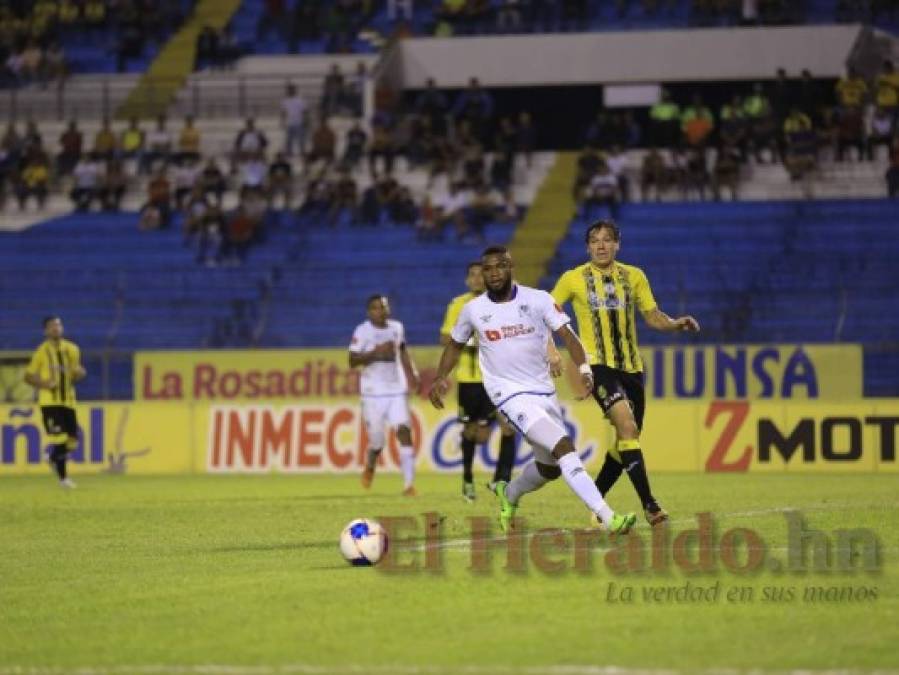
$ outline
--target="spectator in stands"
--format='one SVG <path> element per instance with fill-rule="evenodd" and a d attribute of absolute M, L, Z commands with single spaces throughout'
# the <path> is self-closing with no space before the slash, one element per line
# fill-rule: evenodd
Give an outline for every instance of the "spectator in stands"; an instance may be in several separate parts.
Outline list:
<path fill-rule="evenodd" d="M 196 43 L 196 55 L 195 59 L 194 70 L 199 70 L 205 66 L 217 67 L 219 64 L 218 41 L 218 36 L 214 28 L 209 25 L 205 25 L 197 36 Z"/>
<path fill-rule="evenodd" d="M 268 140 L 264 133 L 255 127 L 255 119 L 251 117 L 246 120 L 245 127 L 237 134 L 234 144 L 234 162 L 239 163 L 254 158 L 260 153 L 265 152 L 268 145 Z"/>
<path fill-rule="evenodd" d="M 311 172 L 316 162 L 321 161 L 323 164 L 322 171 L 326 170 L 335 159 L 336 141 L 336 136 L 325 117 L 321 122 L 313 134 L 312 138 L 311 149 L 306 159 L 307 172 Z"/>
<path fill-rule="evenodd" d="M 722 200 L 725 187 L 730 189 L 733 202 L 738 199 L 738 190 L 740 167 L 742 156 L 740 151 L 735 145 L 723 143 L 718 150 L 713 173 L 712 184 L 714 199 L 718 201 Z"/>
<path fill-rule="evenodd" d="M 441 238 L 437 215 L 437 210 L 432 201 L 431 195 L 426 193 L 418 210 L 418 216 L 415 227 L 419 241 L 429 241 Z"/>
<path fill-rule="evenodd" d="M 117 140 L 110 126 L 110 122 L 108 118 L 104 118 L 100 129 L 97 133 L 94 140 L 93 152 L 100 159 L 105 161 L 113 158 L 118 148 Z"/>
<path fill-rule="evenodd" d="M 437 88 L 434 78 L 428 78 L 425 89 L 417 96 L 414 105 L 414 111 L 419 115 L 427 119 L 432 132 L 442 136 L 446 134 L 446 117 L 448 110 L 448 104 L 446 96 Z"/>
<path fill-rule="evenodd" d="M 32 40 L 26 46 L 19 56 L 20 62 L 20 68 L 19 73 L 21 81 L 26 84 L 37 82 L 40 80 L 43 72 L 44 61 L 43 52 L 37 42 Z"/>
<path fill-rule="evenodd" d="M 73 172 L 73 187 L 70 195 L 77 211 L 88 211 L 93 201 L 99 198 L 99 194 L 101 174 L 101 166 L 97 157 L 92 154 L 84 154 L 76 165 Z"/>
<path fill-rule="evenodd" d="M 595 146 L 588 145 L 579 156 L 577 164 L 578 168 L 573 189 L 573 195 L 576 201 L 580 202 L 585 200 L 587 196 L 587 190 L 593 178 L 598 172 L 602 159 L 599 152 Z"/>
<path fill-rule="evenodd" d="M 886 178 L 889 198 L 899 198 L 899 138 L 895 138 L 893 143 L 890 156 L 890 165 L 886 173 Z"/>
<path fill-rule="evenodd" d="M 351 53 L 353 49 L 353 41 L 355 37 L 355 25 L 357 20 L 356 9 L 352 4 L 346 5 L 339 4 L 333 5 L 326 5 L 324 10 L 323 29 L 325 37 L 325 50 L 330 53 Z"/>
<path fill-rule="evenodd" d="M 350 111 L 353 116 L 358 117 L 362 116 L 363 111 L 365 91 L 370 78 L 365 62 L 361 61 L 357 63 L 356 72 L 349 77 L 343 90 L 342 95 L 342 103 L 345 108 Z"/>
<path fill-rule="evenodd" d="M 482 183 L 473 189 L 468 207 L 467 230 L 463 232 L 457 232 L 457 237 L 466 237 L 472 234 L 477 244 L 481 245 L 485 244 L 485 228 L 495 219 L 496 211 L 496 206 L 489 187 Z"/>
<path fill-rule="evenodd" d="M 199 239 L 205 225 L 205 221 L 210 205 L 203 192 L 201 187 L 197 185 L 192 190 L 183 207 L 183 228 L 184 242 L 185 246 L 189 246 Z"/>
<path fill-rule="evenodd" d="M 188 156 L 179 156 L 176 160 L 173 172 L 174 196 L 174 204 L 176 209 L 180 211 L 184 208 L 184 204 L 186 200 L 193 191 L 198 179 L 200 172 L 195 160 Z"/>
<path fill-rule="evenodd" d="M 297 149 L 301 157 L 305 152 L 306 136 L 307 113 L 305 100 L 299 93 L 295 84 L 291 83 L 287 85 L 285 98 L 281 101 L 281 118 L 285 134 L 284 152 L 290 157 L 294 157 L 294 153 Z"/>
<path fill-rule="evenodd" d="M 251 196 L 265 196 L 266 179 L 268 172 L 268 167 L 265 161 L 263 153 L 259 152 L 254 155 L 246 157 L 240 164 L 240 199 L 244 200 Z"/>
<path fill-rule="evenodd" d="M 465 28 L 467 0 L 440 0 L 439 4 L 435 10 L 435 18 L 437 19 L 434 34 L 439 37 L 447 37 L 457 33 L 465 33 Z"/>
<path fill-rule="evenodd" d="M 368 136 L 362 128 L 358 120 L 356 120 L 348 131 L 346 138 L 344 155 L 342 165 L 344 170 L 351 171 L 355 169 L 365 152 Z"/>
<path fill-rule="evenodd" d="M 43 71 L 42 80 L 45 84 L 56 82 L 60 84 L 64 81 L 68 73 L 68 66 L 64 50 L 58 42 L 54 41 L 50 45 L 44 52 Z"/>
<path fill-rule="evenodd" d="M 43 145 L 43 138 L 34 120 L 29 120 L 26 124 L 26 128 L 22 138 L 22 146 L 23 154 L 27 156 L 31 155 L 35 153 L 44 154 Z"/>
<path fill-rule="evenodd" d="M 261 221 L 256 211 L 255 197 L 246 203 L 241 203 L 238 207 L 230 216 L 226 217 L 221 257 L 225 265 L 238 266 L 244 262 L 251 243 L 257 234 L 257 230 L 261 225 Z"/>
<path fill-rule="evenodd" d="M 817 137 L 814 132 L 812 121 L 794 105 L 784 125 L 784 131 L 786 142 L 786 154 L 784 158 L 784 162 L 791 178 L 794 182 L 802 180 L 815 168 L 817 161 Z"/>
<path fill-rule="evenodd" d="M 863 112 L 862 108 L 849 108 L 841 111 L 839 117 L 839 126 L 836 161 L 843 161 L 847 148 L 856 148 L 858 162 L 863 160 L 866 155 L 865 149 L 866 143 Z"/>
<path fill-rule="evenodd" d="M 145 35 L 140 22 L 140 18 L 134 17 L 136 19 L 123 22 L 123 23 L 117 32 L 118 36 L 118 42 L 116 48 L 116 60 L 117 70 L 120 74 L 126 71 L 129 60 L 140 58 L 144 51 Z"/>
<path fill-rule="evenodd" d="M 400 186 L 391 208 L 391 218 L 394 223 L 400 225 L 414 225 L 417 218 L 417 208 L 409 188 L 405 186 Z"/>
<path fill-rule="evenodd" d="M 102 177 L 102 181 L 98 196 L 99 196 L 103 209 L 116 212 L 120 210 L 121 204 L 127 185 L 127 177 L 121 161 L 117 159 L 113 159 L 106 163 L 105 173 Z"/>
<path fill-rule="evenodd" d="M 132 117 L 127 128 L 122 132 L 119 145 L 121 152 L 122 158 L 136 160 L 139 166 L 143 166 L 144 162 L 143 158 L 145 146 L 145 135 L 139 124 L 139 120 L 135 117 Z"/>
<path fill-rule="evenodd" d="M 319 39 L 321 35 L 320 18 L 320 3 L 306 0 L 296 2 L 290 18 L 288 40 L 288 49 L 293 55 L 299 51 L 299 42 L 304 41 L 313 41 Z"/>
<path fill-rule="evenodd" d="M 338 114 L 344 88 L 344 78 L 339 65 L 334 63 L 324 79 L 321 103 L 321 113 L 324 118 L 337 113 Z"/>
<path fill-rule="evenodd" d="M 827 151 L 824 155 L 835 161 L 840 134 L 840 129 L 838 113 L 836 107 L 823 107 L 820 112 L 820 124 L 816 125 L 813 118 L 809 118 L 812 122 L 812 126 L 815 130 L 818 149 Z"/>
<path fill-rule="evenodd" d="M 226 25 L 222 30 L 217 33 L 217 63 L 218 67 L 224 70 L 233 69 L 234 62 L 246 54 L 249 50 L 243 44 L 238 42 L 231 25 Z"/>
<path fill-rule="evenodd" d="M 518 116 L 517 135 L 517 150 L 519 154 L 525 158 L 526 166 L 530 169 L 532 160 L 532 155 L 537 143 L 537 131 L 533 123 L 532 117 L 530 113 L 526 111 L 521 111 Z"/>
<path fill-rule="evenodd" d="M 771 112 L 773 116 L 776 128 L 781 129 L 791 107 L 795 102 L 795 85 L 788 79 L 785 69 L 779 68 L 776 72 L 776 78 L 771 87 L 769 99 Z"/>
<path fill-rule="evenodd" d="M 159 169 L 150 181 L 148 185 L 148 198 L 145 206 L 156 210 L 158 217 L 157 228 L 162 229 L 167 228 L 170 222 L 172 210 L 171 185 L 167 177 L 164 169 Z"/>
<path fill-rule="evenodd" d="M 521 0 L 502 0 L 497 8 L 496 23 L 496 30 L 500 33 L 514 33 L 521 31 L 523 19 L 522 16 L 524 2 Z"/>
<path fill-rule="evenodd" d="M 870 132 L 867 139 L 867 156 L 870 161 L 876 160 L 876 148 L 881 145 L 886 146 L 888 154 L 893 140 L 895 119 L 894 112 L 884 107 L 877 107 L 870 122 Z"/>
<path fill-rule="evenodd" d="M 475 189 L 484 183 L 484 176 L 486 168 L 483 146 L 474 138 L 469 136 L 468 139 L 460 144 L 460 156 L 462 167 L 462 176 L 465 187 Z"/>
<path fill-rule="evenodd" d="M 868 92 L 868 87 L 865 81 L 851 65 L 847 70 L 847 74 L 838 80 L 835 87 L 838 102 L 840 106 L 840 113 L 842 114 L 847 111 L 860 109 L 865 102 Z"/>
<path fill-rule="evenodd" d="M 156 127 L 147 134 L 146 143 L 146 148 L 141 161 L 141 173 L 148 174 L 154 170 L 154 166 L 156 162 L 161 161 L 164 167 L 168 164 L 171 158 L 172 152 L 174 146 L 172 136 L 167 127 L 167 119 L 165 115 L 158 115 L 156 123 Z"/>
<path fill-rule="evenodd" d="M 225 177 L 214 157 L 210 157 L 199 177 L 198 184 L 207 200 L 211 194 L 215 199 L 215 205 L 221 207 L 223 195 L 226 188 L 226 182 Z"/>
<path fill-rule="evenodd" d="M 348 211 L 351 224 L 356 224 L 359 218 L 358 189 L 356 182 L 348 172 L 342 171 L 339 175 L 334 187 L 333 198 L 328 218 L 328 222 L 332 227 L 336 225 L 341 215 L 344 211 Z"/>
<path fill-rule="evenodd" d="M 704 149 L 708 143 L 715 126 L 714 118 L 711 112 L 704 104 L 700 95 L 696 94 L 693 98 L 692 105 L 686 108 L 681 116 L 681 122 L 684 139 L 689 147 L 697 149 Z"/>
<path fill-rule="evenodd" d="M 885 60 L 882 66 L 881 72 L 877 75 L 875 86 L 875 102 L 878 107 L 883 109 L 895 119 L 899 110 L 899 73 L 897 73 L 891 60 Z"/>
<path fill-rule="evenodd" d="M 601 161 L 595 174 L 591 179 L 584 193 L 583 205 L 585 215 L 590 216 L 595 206 L 606 206 L 609 210 L 612 219 L 618 218 L 619 206 L 621 199 L 617 180 L 605 161 Z"/>
<path fill-rule="evenodd" d="M 619 145 L 613 145 L 605 155 L 605 161 L 610 171 L 615 178 L 617 183 L 621 202 L 626 204 L 630 199 L 630 181 L 627 172 L 627 156 Z"/>
<path fill-rule="evenodd" d="M 62 177 L 70 174 L 81 157 L 83 146 L 83 136 L 81 132 L 78 128 L 76 120 L 71 120 L 66 130 L 60 137 L 59 142 L 61 150 L 57 159 L 57 171 Z"/>
<path fill-rule="evenodd" d="M 719 116 L 720 122 L 719 135 L 721 143 L 726 146 L 738 149 L 742 160 L 746 160 L 749 135 L 748 128 L 750 124 L 744 111 L 744 104 L 739 94 L 734 94 L 729 103 L 722 106 Z"/>
<path fill-rule="evenodd" d="M 441 232 L 449 227 L 453 227 L 458 235 L 467 231 L 467 224 L 465 218 L 465 211 L 468 205 L 468 197 L 461 189 L 460 185 L 450 181 L 446 195 L 436 203 L 438 224 Z"/>
<path fill-rule="evenodd" d="M 293 195 L 293 169 L 291 164 L 287 157 L 284 153 L 278 153 L 268 169 L 268 184 L 267 188 L 268 204 L 269 208 L 273 208 L 275 200 L 279 195 L 282 200 L 282 208 L 286 210 L 290 209 L 292 205 Z"/>
<path fill-rule="evenodd" d="M 285 0 L 264 0 L 263 5 L 263 10 L 259 16 L 256 28 L 256 40 L 261 43 L 266 39 L 273 29 L 279 39 L 285 38 L 285 30 L 287 26 L 287 9 Z"/>
<path fill-rule="evenodd" d="M 483 144 L 488 124 L 493 114 L 494 104 L 492 95 L 481 88 L 478 78 L 470 78 L 468 88 L 460 93 L 457 98 L 451 112 L 457 123 L 468 122 L 472 135 Z"/>
<path fill-rule="evenodd" d="M 39 210 L 43 209 L 48 192 L 50 175 L 48 166 L 43 156 L 39 153 L 32 152 L 23 170 L 21 171 L 16 189 L 16 194 L 19 204 L 20 210 L 24 211 L 30 197 L 34 198 Z"/>
<path fill-rule="evenodd" d="M 681 134 L 681 113 L 680 108 L 671 98 L 668 90 L 662 89 L 659 102 L 652 106 L 650 110 L 650 124 L 649 133 L 651 145 L 662 148 L 671 148 L 680 144 Z"/>
<path fill-rule="evenodd" d="M 194 123 L 194 116 L 188 115 L 185 119 L 185 123 L 179 135 L 178 146 L 178 155 L 180 160 L 190 160 L 194 162 L 200 160 L 201 148 L 201 133 Z"/>

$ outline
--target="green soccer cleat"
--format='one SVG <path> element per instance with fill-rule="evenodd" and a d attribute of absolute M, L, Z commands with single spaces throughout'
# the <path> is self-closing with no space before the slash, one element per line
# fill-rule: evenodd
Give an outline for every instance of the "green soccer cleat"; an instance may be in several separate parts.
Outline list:
<path fill-rule="evenodd" d="M 607 530 L 610 535 L 622 534 L 627 534 L 635 524 L 637 519 L 635 513 L 629 513 L 624 515 L 616 513 L 609 524 Z"/>
<path fill-rule="evenodd" d="M 475 487 L 473 482 L 464 482 L 462 494 L 463 494 L 463 499 L 468 503 L 473 503 L 476 498 Z"/>
<path fill-rule="evenodd" d="M 500 507 L 499 522 L 501 530 L 506 534 L 513 528 L 513 520 L 518 506 L 507 499 L 506 494 L 506 489 L 509 484 L 505 481 L 497 481 L 494 486 L 494 493 L 500 501 Z"/>

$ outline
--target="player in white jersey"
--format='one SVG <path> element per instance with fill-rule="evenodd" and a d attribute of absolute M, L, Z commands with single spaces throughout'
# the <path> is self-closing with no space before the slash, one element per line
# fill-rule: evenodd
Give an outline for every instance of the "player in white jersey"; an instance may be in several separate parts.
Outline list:
<path fill-rule="evenodd" d="M 483 273 L 487 292 L 468 302 L 462 310 L 442 355 L 429 397 L 436 408 L 443 409 L 443 399 L 449 387 L 447 380 L 469 338 L 476 332 L 479 351 L 479 361 L 487 393 L 500 412 L 534 446 L 535 458 L 512 483 L 498 482 L 495 489 L 501 505 L 499 521 L 502 529 L 507 532 L 513 525 L 513 518 L 521 497 L 540 488 L 561 475 L 572 490 L 603 522 L 610 533 L 624 534 L 637 522 L 634 514 L 615 514 L 605 501 L 586 471 L 566 429 L 550 373 L 546 345 L 551 332 L 561 339 L 579 370 L 586 391 L 593 391 L 593 377 L 583 346 L 570 326 L 570 320 L 546 292 L 512 283 L 512 258 L 505 247 L 493 246 L 482 253 Z"/>
<path fill-rule="evenodd" d="M 403 496 L 415 496 L 414 480 L 415 464 L 414 450 L 412 445 L 410 416 L 407 398 L 410 384 L 415 391 L 419 385 L 419 375 L 406 346 L 403 324 L 391 318 L 387 296 L 373 295 L 367 301 L 368 320 L 356 326 L 349 349 L 349 363 L 351 367 L 363 367 L 360 384 L 362 413 L 369 440 L 365 468 L 361 479 L 363 487 L 370 488 L 379 454 L 385 446 L 388 425 L 396 430 L 396 436 L 400 446 L 399 452 L 404 481 Z"/>

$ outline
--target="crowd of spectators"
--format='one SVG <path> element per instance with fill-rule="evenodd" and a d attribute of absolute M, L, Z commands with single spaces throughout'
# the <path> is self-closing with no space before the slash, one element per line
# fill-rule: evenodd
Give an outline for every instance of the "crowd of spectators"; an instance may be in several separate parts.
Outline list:
<path fill-rule="evenodd" d="M 62 39 L 89 41 L 108 39 L 115 52 L 119 72 L 124 70 L 128 60 L 142 56 L 147 41 L 162 43 L 184 19 L 185 11 L 192 3 L 185 0 L 6 0 L 0 7 L 0 87 L 14 87 L 36 83 L 45 84 L 63 81 L 70 69 Z"/>
<path fill-rule="evenodd" d="M 890 61 L 886 61 L 870 83 L 850 68 L 829 92 L 806 70 L 793 80 L 781 69 L 770 85 L 755 84 L 748 92 L 736 93 L 715 112 L 695 93 L 687 105 L 677 104 L 666 90 L 641 125 L 632 113 L 602 110 L 585 132 L 574 190 L 576 198 L 587 210 L 600 205 L 616 211 L 619 205 L 630 198 L 633 173 L 627 171 L 626 151 L 633 148 L 648 148 L 636 173 L 642 200 L 661 199 L 666 193 L 676 192 L 680 198 L 738 198 L 741 171 L 750 159 L 759 164 L 782 163 L 793 182 L 809 179 L 823 157 L 836 161 L 872 161 L 878 153 L 896 154 L 899 113 L 899 75 Z"/>

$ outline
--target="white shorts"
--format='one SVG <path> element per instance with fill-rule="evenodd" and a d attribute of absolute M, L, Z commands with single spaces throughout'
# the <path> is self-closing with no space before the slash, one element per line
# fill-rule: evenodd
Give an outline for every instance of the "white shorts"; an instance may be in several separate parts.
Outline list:
<path fill-rule="evenodd" d="M 542 464 L 557 465 L 557 460 L 552 456 L 552 451 L 561 440 L 568 435 L 560 405 L 555 394 L 546 395 L 520 394 L 501 404 L 498 409 L 518 432 L 525 436 L 534 449 L 535 461 Z"/>
<path fill-rule="evenodd" d="M 372 397 L 363 397 L 361 406 L 363 419 L 370 440 L 369 445 L 373 448 L 381 448 L 385 445 L 387 427 L 394 428 L 401 426 L 411 427 L 409 407 L 406 393 L 396 395 Z"/>

